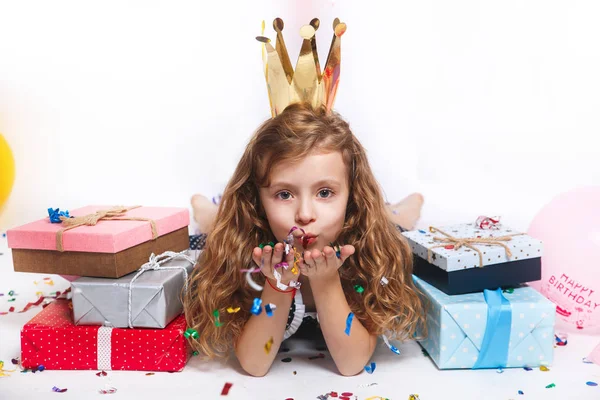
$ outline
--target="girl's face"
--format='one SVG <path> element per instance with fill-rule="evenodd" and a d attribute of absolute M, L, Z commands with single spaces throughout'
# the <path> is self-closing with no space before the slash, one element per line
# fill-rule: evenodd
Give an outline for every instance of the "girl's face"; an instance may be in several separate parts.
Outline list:
<path fill-rule="evenodd" d="M 343 160 L 341 152 L 332 152 L 328 153 L 312 153 L 296 163 L 283 163 L 272 169 L 270 180 L 271 184 L 267 187 L 259 188 L 260 200 L 265 210 L 270 227 L 277 240 L 281 242 L 286 238 L 292 225 L 303 229 L 306 233 L 314 236 L 307 247 L 321 249 L 333 242 L 335 242 L 344 224 L 347 203 L 349 195 L 348 180 L 348 172 Z M 297 240 L 296 245 L 301 246 Z"/>

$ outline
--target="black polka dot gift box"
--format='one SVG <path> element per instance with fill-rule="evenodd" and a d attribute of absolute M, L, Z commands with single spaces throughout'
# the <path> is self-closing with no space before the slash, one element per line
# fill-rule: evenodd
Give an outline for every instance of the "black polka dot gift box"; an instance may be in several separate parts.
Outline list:
<path fill-rule="evenodd" d="M 21 333 L 21 360 L 23 368 L 36 369 L 41 366 L 49 370 L 124 370 L 147 371 L 182 371 L 191 354 L 185 334 L 186 330 L 186 320 L 182 314 L 163 329 L 124 329 L 99 326 L 74 326 L 70 300 L 56 300 L 46 307 L 23 327 Z"/>
<path fill-rule="evenodd" d="M 432 226 L 427 230 L 415 230 L 402 233 L 408 241 L 414 255 L 414 274 L 448 295 L 453 295 L 480 292 L 487 288 L 491 290 L 501 287 L 512 287 L 524 283 L 541 279 L 541 259 L 543 247 L 541 241 L 528 235 L 497 224 L 493 225 L 484 230 L 478 222 L 439 227 Z"/>

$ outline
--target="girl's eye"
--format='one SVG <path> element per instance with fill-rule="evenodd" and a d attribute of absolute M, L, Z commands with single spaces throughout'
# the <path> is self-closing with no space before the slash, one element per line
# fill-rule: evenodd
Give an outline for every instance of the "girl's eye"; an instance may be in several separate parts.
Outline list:
<path fill-rule="evenodd" d="M 322 198 L 329 198 L 334 193 L 329 189 L 324 189 L 319 191 L 319 196 Z"/>
<path fill-rule="evenodd" d="M 284 191 L 277 193 L 277 197 L 282 200 L 288 200 L 291 196 L 290 192 Z"/>

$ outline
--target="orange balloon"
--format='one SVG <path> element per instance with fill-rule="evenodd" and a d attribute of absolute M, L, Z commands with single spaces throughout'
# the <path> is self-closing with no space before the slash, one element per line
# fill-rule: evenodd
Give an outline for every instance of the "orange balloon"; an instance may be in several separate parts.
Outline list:
<path fill-rule="evenodd" d="M 11 150 L 7 142 L 4 138 L 2 134 L 0 134 L 0 210 L 9 196 L 13 186 L 15 175 L 15 171 L 14 158 Z"/>

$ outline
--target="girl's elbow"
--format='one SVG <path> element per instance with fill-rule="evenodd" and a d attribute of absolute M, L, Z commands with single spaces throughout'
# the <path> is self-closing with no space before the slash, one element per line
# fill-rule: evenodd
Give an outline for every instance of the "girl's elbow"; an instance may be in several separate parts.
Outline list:
<path fill-rule="evenodd" d="M 264 377 L 268 372 L 271 365 L 262 365 L 258 363 L 253 362 L 251 358 L 240 358 L 238 355 L 238 360 L 243 370 L 250 375 L 254 377 Z"/>
<path fill-rule="evenodd" d="M 361 372 L 362 372 L 363 368 L 362 366 L 358 367 L 354 367 L 354 368 L 346 366 L 338 366 L 338 370 L 339 372 L 342 376 L 349 377 L 357 375 Z"/>

